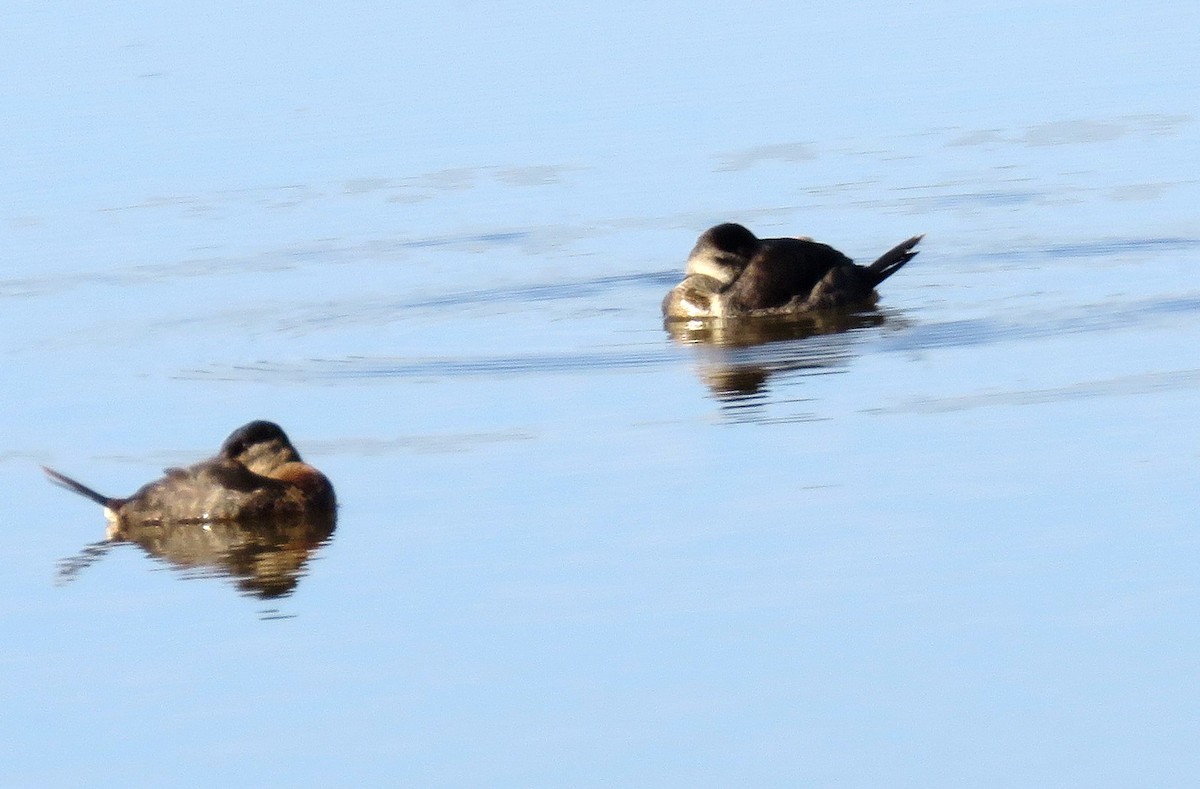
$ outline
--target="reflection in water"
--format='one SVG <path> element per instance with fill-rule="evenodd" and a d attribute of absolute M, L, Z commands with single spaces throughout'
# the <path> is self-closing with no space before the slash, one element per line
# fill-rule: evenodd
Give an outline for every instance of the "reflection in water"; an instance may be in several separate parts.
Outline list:
<path fill-rule="evenodd" d="M 673 339 L 680 344 L 698 346 L 698 376 L 725 407 L 741 408 L 761 405 L 766 400 L 763 393 L 768 379 L 775 374 L 800 371 L 823 372 L 844 364 L 851 356 L 850 344 L 845 338 L 833 339 L 854 330 L 882 326 L 888 317 L 878 310 L 852 312 L 830 311 L 787 318 L 768 318 L 668 320 L 663 325 Z"/>
<path fill-rule="evenodd" d="M 198 524 L 134 523 L 110 530 L 109 539 L 86 546 L 78 555 L 59 562 L 59 583 L 69 583 L 87 567 L 99 560 L 112 548 L 122 543 L 135 543 L 152 557 L 161 560 L 190 577 L 230 577 L 242 593 L 263 599 L 281 598 L 291 594 L 306 571 L 305 565 L 317 549 L 331 540 L 336 524 L 336 514 L 331 513 L 306 517 L 284 518 L 253 522 L 215 522 Z"/>
<path fill-rule="evenodd" d="M 725 347 L 748 347 L 775 342 L 804 339 L 817 335 L 834 334 L 854 329 L 881 326 L 887 318 L 879 310 L 859 310 L 855 311 L 827 311 L 775 318 L 666 320 L 663 325 L 674 340 L 683 344 L 700 344 Z"/>

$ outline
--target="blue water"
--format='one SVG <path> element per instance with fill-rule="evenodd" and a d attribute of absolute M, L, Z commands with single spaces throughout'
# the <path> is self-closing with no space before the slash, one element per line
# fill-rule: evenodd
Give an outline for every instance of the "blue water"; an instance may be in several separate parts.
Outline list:
<path fill-rule="evenodd" d="M 813 9 L 772 2 L 721 6 L 642 4 L 260 5 L 14 4 L 0 32 L 0 352 L 6 369 L 0 479 L 7 494 L 0 537 L 1 786 L 1190 786 L 1197 772 L 1200 449 L 1200 234 L 1198 9 L 1192 4 L 833 4 Z M 253 418 L 275 419 L 335 484 L 341 505 L 336 533 L 305 555 L 290 595 L 254 595 L 219 561 L 188 567 L 128 544 L 106 546 L 98 508 L 44 482 L 38 465 L 50 464 L 111 495 L 126 495 L 167 467 L 209 456 L 232 429 Z M 731 219 L 766 235 L 810 235 L 866 262 L 906 236 L 926 232 L 920 256 L 884 285 L 879 312 L 845 331 L 756 343 L 668 335 L 657 306 L 700 231 Z"/>

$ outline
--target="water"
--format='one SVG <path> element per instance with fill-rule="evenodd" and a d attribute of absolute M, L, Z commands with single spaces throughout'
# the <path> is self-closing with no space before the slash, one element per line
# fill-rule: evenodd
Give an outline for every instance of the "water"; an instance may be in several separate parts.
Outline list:
<path fill-rule="evenodd" d="M 212 5 L 202 15 L 127 2 L 103 7 L 11 8 L 0 51 L 3 276 L 0 281 L 6 412 L 0 467 L 7 498 L 3 536 L 0 785 L 165 785 L 674 786 L 1187 785 L 1196 771 L 1197 470 L 1200 303 L 1196 12 L 1189 4 L 1000 7 L 864 4 L 805 10 L 772 2 L 708 8 L 666 3 L 576 8 L 460 3 L 437 11 L 366 3 L 343 8 Z M 335 483 L 341 504 L 336 532 L 288 556 L 288 583 L 264 593 L 217 559 L 184 566 L 127 544 L 94 548 L 105 527 L 96 507 L 44 482 L 37 465 L 47 463 L 115 496 L 215 450 L 228 431 L 253 418 L 273 418 Z M 809 234 L 866 261 L 912 233 L 927 233 L 920 256 L 885 284 L 879 311 L 840 331 L 788 337 L 670 337 L 657 308 L 701 230 L 729 219 L 768 235 Z"/>

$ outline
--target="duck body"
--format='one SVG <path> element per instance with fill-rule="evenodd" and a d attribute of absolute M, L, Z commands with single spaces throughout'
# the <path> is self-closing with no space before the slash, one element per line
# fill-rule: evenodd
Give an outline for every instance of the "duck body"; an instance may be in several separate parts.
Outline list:
<path fill-rule="evenodd" d="M 879 299 L 875 287 L 918 253 L 913 249 L 923 236 L 915 236 L 894 247 L 869 266 L 861 266 L 831 246 L 803 238 L 758 238 L 741 224 L 727 223 L 715 226 L 701 235 L 688 257 L 684 280 L 669 292 L 662 303 L 663 313 L 667 319 L 691 319 L 802 315 L 824 310 L 871 306 Z"/>
<path fill-rule="evenodd" d="M 144 486 L 129 497 L 117 498 L 105 496 L 52 469 L 44 469 L 52 481 L 102 505 L 113 530 L 142 524 L 161 523 L 175 524 L 261 520 L 332 513 L 337 507 L 332 484 L 319 470 L 303 462 L 280 427 L 274 423 L 258 420 L 239 428 L 228 437 L 216 456 L 187 467 L 167 469 L 163 477 Z"/>

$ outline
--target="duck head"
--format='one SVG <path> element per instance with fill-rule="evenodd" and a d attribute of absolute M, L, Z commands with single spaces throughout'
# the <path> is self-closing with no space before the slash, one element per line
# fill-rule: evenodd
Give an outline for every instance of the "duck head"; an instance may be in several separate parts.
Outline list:
<path fill-rule="evenodd" d="M 237 429 L 223 443 L 219 453 L 220 457 L 239 462 L 253 472 L 267 477 L 285 463 L 302 461 L 299 455 L 280 426 L 272 422 L 257 419 Z"/>
<path fill-rule="evenodd" d="M 709 277 L 719 282 L 722 287 L 728 286 L 740 275 L 760 248 L 761 242 L 749 229 L 737 223 L 724 223 L 713 227 L 700 236 L 689 256 L 685 270 L 687 275 L 699 275 Z"/>

